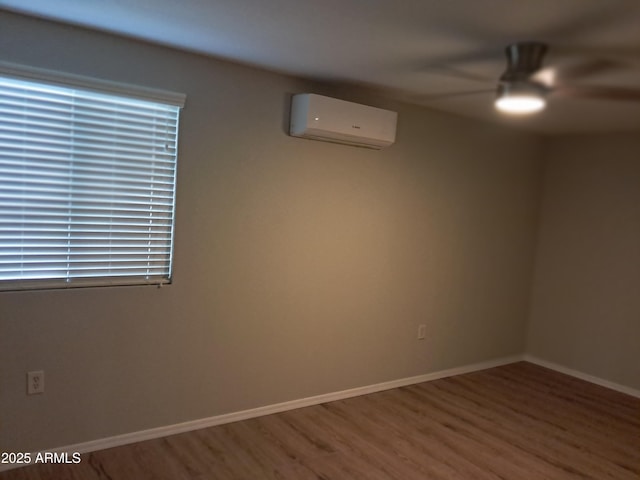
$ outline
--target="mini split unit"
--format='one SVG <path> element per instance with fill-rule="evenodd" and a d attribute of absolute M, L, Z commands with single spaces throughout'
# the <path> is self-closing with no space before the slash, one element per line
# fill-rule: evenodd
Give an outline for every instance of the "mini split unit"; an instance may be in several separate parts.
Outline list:
<path fill-rule="evenodd" d="M 314 94 L 305 93 L 294 95 L 292 100 L 290 130 L 291 136 L 369 148 L 374 149 L 380 149 L 392 145 L 395 141 L 397 117 L 397 113 L 391 111 Z"/>

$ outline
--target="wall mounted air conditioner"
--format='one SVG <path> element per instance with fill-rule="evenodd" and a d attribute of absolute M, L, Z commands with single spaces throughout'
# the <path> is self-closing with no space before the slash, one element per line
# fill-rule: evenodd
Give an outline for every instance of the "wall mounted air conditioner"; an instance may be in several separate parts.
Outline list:
<path fill-rule="evenodd" d="M 294 95 L 292 100 L 290 126 L 290 135 L 298 137 L 377 149 L 388 147 L 394 143 L 396 133 L 397 113 L 391 111 L 314 94 L 305 93 Z"/>

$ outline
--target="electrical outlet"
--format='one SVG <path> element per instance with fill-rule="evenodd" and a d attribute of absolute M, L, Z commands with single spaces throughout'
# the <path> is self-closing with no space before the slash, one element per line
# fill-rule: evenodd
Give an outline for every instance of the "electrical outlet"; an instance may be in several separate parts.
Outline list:
<path fill-rule="evenodd" d="M 421 340 L 425 339 L 426 335 L 426 324 L 420 324 L 418 327 L 418 334 L 417 338 Z"/>
<path fill-rule="evenodd" d="M 39 394 L 44 393 L 44 370 L 38 371 L 32 371 L 27 373 L 27 395 Z"/>

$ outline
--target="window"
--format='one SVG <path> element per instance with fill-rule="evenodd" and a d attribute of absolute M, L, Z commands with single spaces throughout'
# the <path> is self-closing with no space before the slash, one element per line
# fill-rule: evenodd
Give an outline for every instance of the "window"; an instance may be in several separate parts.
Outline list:
<path fill-rule="evenodd" d="M 29 75 L 8 75 L 0 70 L 0 290 L 110 285 L 161 284 L 171 281 L 177 147 L 178 119 L 184 96 L 151 100 L 145 88 L 143 98 L 122 94 L 122 89 L 111 84 L 72 77 L 55 76 L 54 81 L 41 81 L 52 76 L 32 69 Z"/>

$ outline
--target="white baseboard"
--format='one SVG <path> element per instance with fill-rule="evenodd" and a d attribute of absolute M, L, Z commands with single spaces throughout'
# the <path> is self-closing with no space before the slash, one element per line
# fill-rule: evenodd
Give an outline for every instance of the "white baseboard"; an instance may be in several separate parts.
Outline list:
<path fill-rule="evenodd" d="M 449 369 L 427 374 L 411 377 L 335 392 L 280 403 L 176 424 L 94 440 L 62 447 L 53 448 L 45 451 L 56 453 L 85 453 L 129 444 L 224 424 L 258 417 L 349 398 L 434 380 L 473 372 L 517 362 L 524 358 L 520 355 L 516 355 Z M 21 464 L 0 464 L 0 472 L 25 466 Z M 35 458 L 37 452 L 33 452 L 30 457 Z"/>
<path fill-rule="evenodd" d="M 640 398 L 640 390 L 616 383 L 588 374 L 551 362 L 543 360 L 528 354 L 526 354 L 521 358 L 525 361 L 563 373 L 589 382 L 595 384 L 623 393 L 639 398 Z"/>

